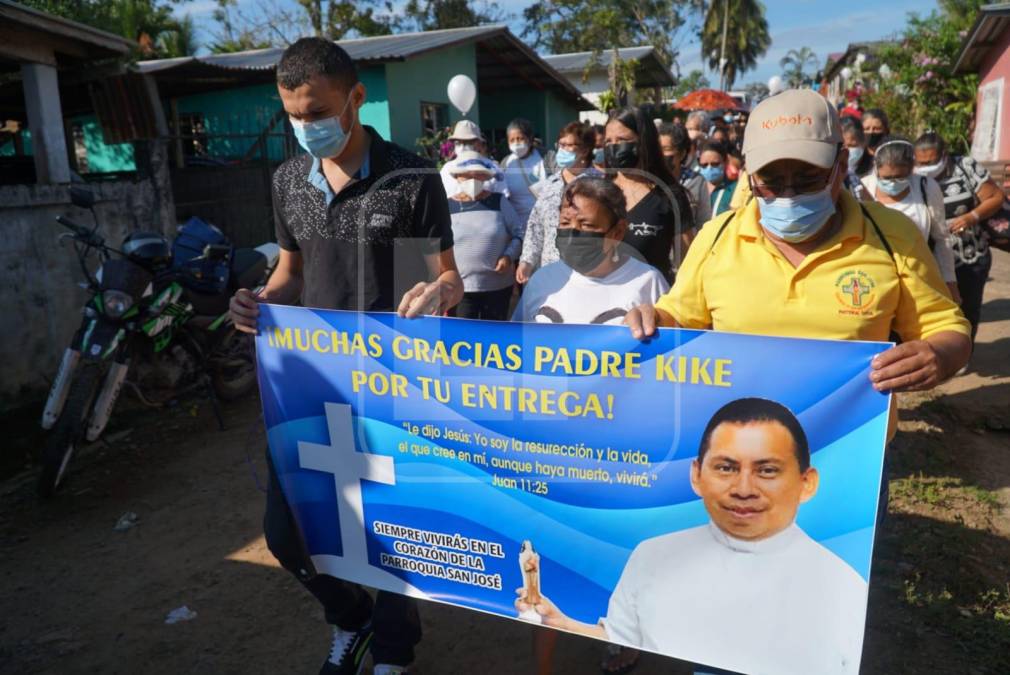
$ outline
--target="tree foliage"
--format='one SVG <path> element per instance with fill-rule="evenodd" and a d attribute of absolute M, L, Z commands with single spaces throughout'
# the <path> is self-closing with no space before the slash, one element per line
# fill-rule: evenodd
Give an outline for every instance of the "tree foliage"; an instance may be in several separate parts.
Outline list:
<path fill-rule="evenodd" d="M 468 0 L 409 0 L 403 9 L 403 17 L 397 21 L 397 28 L 402 31 L 407 30 L 422 31 L 468 27 L 486 24 L 506 22 L 509 17 L 496 2 L 486 0 L 479 3 Z"/>
<path fill-rule="evenodd" d="M 809 47 L 805 46 L 799 49 L 791 49 L 780 61 L 780 65 L 784 70 L 785 79 L 790 87 L 799 88 L 815 75 L 819 63 L 816 55 Z M 810 65 L 810 72 L 806 69 Z"/>
<path fill-rule="evenodd" d="M 707 60 L 710 69 L 720 73 L 723 38 L 725 34 L 725 87 L 729 89 L 741 74 L 756 67 L 757 62 L 767 51 L 771 43 L 763 4 L 758 0 L 712 0 L 707 9 L 700 34 L 703 59 Z M 724 18 L 727 25 L 724 30 Z"/>
<path fill-rule="evenodd" d="M 676 63 L 677 49 L 674 37 L 687 25 L 689 13 L 700 6 L 698 0 L 538 0 L 523 11 L 524 27 L 521 35 L 530 40 L 534 46 L 555 54 L 585 51 L 599 52 L 616 47 L 652 45 L 666 64 Z"/>
<path fill-rule="evenodd" d="M 974 20 L 974 14 L 959 10 L 953 14 L 934 12 L 925 17 L 911 15 L 900 39 L 892 45 L 882 47 L 877 53 L 878 61 L 891 69 L 893 75 L 887 80 L 880 79 L 863 98 L 865 107 L 880 107 L 888 114 L 892 128 L 912 137 L 928 129 L 938 131 L 957 152 L 967 152 L 970 147 L 969 128 L 974 115 L 975 102 L 979 80 L 975 73 L 955 75 L 953 69 L 967 30 Z"/>
<path fill-rule="evenodd" d="M 147 59 L 192 54 L 196 48 L 192 21 L 186 18 L 178 19 L 172 13 L 177 3 L 163 0 L 21 0 L 21 4 L 55 15 L 115 33 L 138 43 L 138 57 Z"/>
<path fill-rule="evenodd" d="M 707 88 L 711 86 L 710 82 L 703 72 L 697 69 L 690 71 L 687 75 L 680 78 L 673 90 L 673 97 L 678 99 L 695 90 Z"/>

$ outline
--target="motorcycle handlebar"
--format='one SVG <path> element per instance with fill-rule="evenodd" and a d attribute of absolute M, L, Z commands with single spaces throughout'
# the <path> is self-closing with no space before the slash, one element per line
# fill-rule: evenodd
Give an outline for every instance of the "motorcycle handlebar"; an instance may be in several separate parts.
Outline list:
<path fill-rule="evenodd" d="M 61 215 L 56 218 L 58 223 L 71 230 L 85 243 L 94 246 L 99 247 L 104 244 L 104 239 L 98 235 L 93 233 L 85 227 L 76 223 L 67 217 Z"/>

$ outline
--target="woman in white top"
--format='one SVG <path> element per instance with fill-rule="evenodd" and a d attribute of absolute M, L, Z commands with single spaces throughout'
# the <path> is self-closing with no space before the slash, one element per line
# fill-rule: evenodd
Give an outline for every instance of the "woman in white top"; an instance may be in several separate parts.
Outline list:
<path fill-rule="evenodd" d="M 533 146 L 534 135 L 531 123 L 524 119 L 518 118 L 511 121 L 507 128 L 507 137 L 510 153 L 502 162 L 510 201 L 525 225 L 537 197 L 537 184 L 547 176 L 541 155 Z"/>
<path fill-rule="evenodd" d="M 664 277 L 652 266 L 637 259 L 628 245 L 622 242 L 628 223 L 623 194 L 612 181 L 602 177 L 585 176 L 569 183 L 562 194 L 556 240 L 560 260 L 543 267 L 533 274 L 512 317 L 513 321 L 588 324 L 621 324 L 627 311 L 644 302 L 650 302 L 663 295 L 668 287 Z"/>
<path fill-rule="evenodd" d="M 586 174 L 568 183 L 561 196 L 556 242 L 560 259 L 537 270 L 529 280 L 512 317 L 513 321 L 549 323 L 620 325 L 629 310 L 643 303 L 653 303 L 667 291 L 669 285 L 657 269 L 634 256 L 630 247 L 622 241 L 629 224 L 624 194 L 612 181 L 604 177 Z M 541 675 L 552 672 L 553 653 L 558 634 L 552 630 L 537 629 L 533 639 L 537 672 Z M 637 662 L 638 652 L 615 647 L 601 665 L 604 673 L 629 671 Z"/>
<path fill-rule="evenodd" d="M 897 138 L 886 139 L 876 148 L 873 161 L 875 170 L 862 179 L 867 195 L 886 207 L 902 212 L 909 217 L 930 244 L 944 280 L 948 287 L 955 302 L 960 302 L 956 278 L 953 254 L 946 225 L 943 193 L 936 180 L 914 174 L 914 147 L 909 141 Z"/>

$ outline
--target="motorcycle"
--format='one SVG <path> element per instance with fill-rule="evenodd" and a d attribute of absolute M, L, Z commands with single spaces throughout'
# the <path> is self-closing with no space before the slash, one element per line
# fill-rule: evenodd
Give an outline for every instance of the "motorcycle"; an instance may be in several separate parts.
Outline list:
<path fill-rule="evenodd" d="M 224 427 L 218 400 L 236 400 L 256 387 L 255 361 L 248 337 L 233 326 L 228 311 L 229 298 L 237 288 L 262 289 L 279 258 L 279 246 L 270 242 L 252 249 L 234 248 L 217 228 L 194 218 L 181 228 L 172 246 L 160 233 L 136 232 L 127 235 L 119 250 L 108 245 L 99 233 L 93 194 L 77 186 L 71 188 L 71 202 L 91 211 L 95 225 L 89 228 L 61 215 L 56 221 L 70 231 L 60 235 L 60 243 L 73 242 L 90 297 L 83 309 L 83 320 L 64 353 L 42 415 L 42 428 L 49 431 L 42 452 L 42 469 L 36 489 L 41 497 L 50 497 L 60 488 L 76 445 L 97 440 L 107 425 L 124 384 L 130 385 L 143 403 L 156 407 L 194 390 L 203 389 L 211 401 L 220 426 Z M 93 275 L 87 260 L 95 253 L 99 263 Z"/>

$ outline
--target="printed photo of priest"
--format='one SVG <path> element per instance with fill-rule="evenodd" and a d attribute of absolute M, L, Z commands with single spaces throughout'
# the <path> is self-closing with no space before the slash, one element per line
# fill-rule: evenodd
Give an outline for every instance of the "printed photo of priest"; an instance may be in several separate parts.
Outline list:
<path fill-rule="evenodd" d="M 536 610 L 544 624 L 630 646 L 750 673 L 857 673 L 860 658 L 868 583 L 843 560 L 805 533 L 795 522 L 799 507 L 816 496 L 820 474 L 811 464 L 808 439 L 796 416 L 782 404 L 762 398 L 740 398 L 716 411 L 704 430 L 690 477 L 692 488 L 701 499 L 710 518 L 708 524 L 644 540 L 634 549 L 610 598 L 607 614 L 595 625 L 572 620 L 548 600 L 549 589 L 541 589 L 539 604 L 526 603 L 522 588 L 515 606 L 521 612 Z"/>

